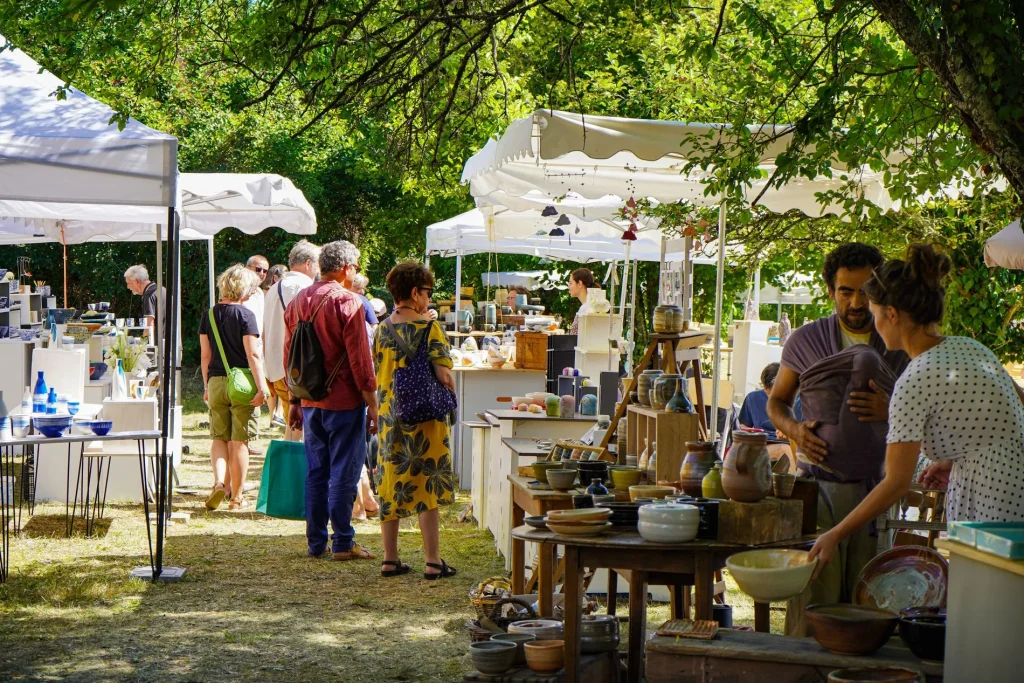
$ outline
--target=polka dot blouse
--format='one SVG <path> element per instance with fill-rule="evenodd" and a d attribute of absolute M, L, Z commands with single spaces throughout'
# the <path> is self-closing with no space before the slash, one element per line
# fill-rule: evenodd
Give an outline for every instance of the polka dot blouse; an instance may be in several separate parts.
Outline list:
<path fill-rule="evenodd" d="M 1016 392 L 1013 381 L 993 353 L 975 340 L 964 337 L 947 337 L 944 341 L 912 360 L 895 385 L 889 408 L 888 443 L 921 442 L 923 455 L 933 461 L 953 460 L 947 503 L 947 519 L 951 521 L 1024 521 L 1024 405 Z"/>

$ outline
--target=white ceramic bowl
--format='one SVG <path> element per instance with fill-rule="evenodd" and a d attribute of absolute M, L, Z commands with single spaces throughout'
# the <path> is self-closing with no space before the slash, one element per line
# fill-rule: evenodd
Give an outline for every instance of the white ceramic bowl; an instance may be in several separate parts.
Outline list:
<path fill-rule="evenodd" d="M 642 519 L 637 523 L 637 528 L 641 536 L 648 541 L 664 543 L 682 543 L 691 541 L 697 537 L 699 523 L 699 519 L 692 521 L 682 521 L 674 523 L 660 523 L 648 521 Z M 646 506 L 640 509 L 640 513 L 647 507 L 652 506 Z"/>
<path fill-rule="evenodd" d="M 801 594 L 806 587 L 817 563 L 817 559 L 807 563 L 808 551 L 785 549 L 763 549 L 737 553 L 726 559 L 726 566 L 742 591 L 760 602 L 776 602 L 786 600 Z"/>
<path fill-rule="evenodd" d="M 657 502 L 651 505 L 646 505 L 639 509 L 639 519 L 658 524 L 668 524 L 699 523 L 699 509 L 693 505 Z"/>
<path fill-rule="evenodd" d="M 532 392 L 526 394 L 526 397 L 530 403 L 537 405 L 544 406 L 548 397 L 554 396 L 554 394 L 547 392 Z"/>
<path fill-rule="evenodd" d="M 535 619 L 511 622 L 508 628 L 508 633 L 526 633 L 534 635 L 537 641 L 546 640 L 562 640 L 563 628 L 562 622 L 554 620 Z"/>

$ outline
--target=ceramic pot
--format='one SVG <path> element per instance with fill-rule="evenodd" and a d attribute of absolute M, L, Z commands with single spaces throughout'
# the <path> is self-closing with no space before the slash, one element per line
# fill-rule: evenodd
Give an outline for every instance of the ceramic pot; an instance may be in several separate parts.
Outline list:
<path fill-rule="evenodd" d="M 767 447 L 767 435 L 763 433 L 756 433 L 739 430 L 733 432 L 733 444 L 727 453 L 723 468 L 722 485 L 724 492 L 732 500 L 751 503 L 760 501 L 772 491 L 772 478 L 770 457 Z"/>
<path fill-rule="evenodd" d="M 792 495 L 796 478 L 794 474 L 784 473 L 773 473 L 773 489 L 775 497 L 782 499 L 789 499 Z"/>
<path fill-rule="evenodd" d="M 899 623 L 899 632 L 903 641 L 918 658 L 929 661 L 943 661 L 946 630 L 946 608 L 925 607 L 923 608 L 904 608 L 901 612 L 901 617 Z"/>
<path fill-rule="evenodd" d="M 574 396 L 570 395 L 563 395 L 560 399 L 560 412 L 562 417 L 573 417 L 575 414 L 575 406 L 576 402 Z"/>
<path fill-rule="evenodd" d="M 685 322 L 682 309 L 675 305 L 663 304 L 656 307 L 654 311 L 653 325 L 654 332 L 660 334 L 676 334 L 682 332 L 685 328 Z"/>
<path fill-rule="evenodd" d="M 524 644 L 528 668 L 537 673 L 556 672 L 563 668 L 564 660 L 564 642 L 560 640 L 543 640 Z"/>
<path fill-rule="evenodd" d="M 864 668 L 849 668 L 832 671 L 827 678 L 829 683 L 857 683 L 861 682 L 882 683 L 917 683 L 922 680 L 917 673 L 908 669 L 891 667 L 887 668 L 868 667 Z"/>
<path fill-rule="evenodd" d="M 574 487 L 576 476 L 576 470 L 572 469 L 548 469 L 546 475 L 548 484 L 554 489 L 558 491 L 566 491 Z"/>
<path fill-rule="evenodd" d="M 651 441 L 648 451 L 648 457 L 646 467 L 646 480 L 648 484 L 657 485 L 658 480 L 657 473 L 657 457 L 656 442 Z"/>
<path fill-rule="evenodd" d="M 616 431 L 617 449 L 617 464 L 622 465 L 626 465 L 627 449 L 627 439 L 628 435 L 627 428 L 627 418 L 623 417 L 618 422 Z"/>
<path fill-rule="evenodd" d="M 697 507 L 700 512 L 700 519 L 698 531 L 698 538 L 709 540 L 717 540 L 718 536 L 718 518 L 719 500 L 709 500 L 703 497 L 694 499 L 691 504 Z"/>
<path fill-rule="evenodd" d="M 692 403 L 689 398 L 687 388 L 687 382 L 685 378 L 680 378 L 677 382 L 674 394 L 671 397 L 665 407 L 666 412 L 679 413 L 694 413 L 695 411 Z"/>
<path fill-rule="evenodd" d="M 694 497 L 699 497 L 703 495 L 702 482 L 704 478 L 712 469 L 716 460 L 713 442 L 690 441 L 686 443 L 687 452 L 680 470 L 679 477 L 684 493 Z"/>
<path fill-rule="evenodd" d="M 546 415 L 549 417 L 561 417 L 561 400 L 558 396 L 552 395 L 545 400 Z"/>
<path fill-rule="evenodd" d="M 515 663 L 517 656 L 518 645 L 513 642 L 492 641 L 486 641 L 471 643 L 471 658 L 476 669 L 482 673 L 492 675 L 501 674 L 509 670 Z"/>
<path fill-rule="evenodd" d="M 526 633 L 534 635 L 537 641 L 561 642 L 563 631 L 563 625 L 561 621 L 549 619 L 528 619 L 519 621 L 513 622 L 508 627 L 508 633 Z"/>
<path fill-rule="evenodd" d="M 581 627 L 581 649 L 584 654 L 611 651 L 615 651 L 619 644 L 619 627 L 617 619 L 614 615 L 600 614 L 583 616 Z"/>
<path fill-rule="evenodd" d="M 579 407 L 579 414 L 586 416 L 595 416 L 597 412 L 597 396 L 593 394 L 586 394 L 581 397 Z"/>
<path fill-rule="evenodd" d="M 709 499 L 724 499 L 727 497 L 722 486 L 722 462 L 716 461 L 711 469 L 705 476 L 702 481 L 701 486 L 702 497 Z"/>
<path fill-rule="evenodd" d="M 639 403 L 645 407 L 650 407 L 650 391 L 656 378 L 664 373 L 660 370 L 654 369 L 647 369 L 638 376 L 636 390 Z"/>
<path fill-rule="evenodd" d="M 681 375 L 675 374 L 662 374 L 656 378 L 652 384 L 652 392 L 650 397 L 651 407 L 657 410 L 664 410 L 668 402 L 676 392 L 678 381 L 682 379 Z"/>
<path fill-rule="evenodd" d="M 849 604 L 821 604 L 808 606 L 805 610 L 805 617 L 815 639 L 824 647 L 833 653 L 842 655 L 863 656 L 871 654 L 886 644 L 892 635 L 898 623 L 898 616 L 884 609 Z"/>
<path fill-rule="evenodd" d="M 524 665 L 526 662 L 524 645 L 528 642 L 533 642 L 537 639 L 534 635 L 525 633 L 499 633 L 491 636 L 491 641 L 500 642 L 508 642 L 515 643 L 517 647 L 514 665 Z"/>

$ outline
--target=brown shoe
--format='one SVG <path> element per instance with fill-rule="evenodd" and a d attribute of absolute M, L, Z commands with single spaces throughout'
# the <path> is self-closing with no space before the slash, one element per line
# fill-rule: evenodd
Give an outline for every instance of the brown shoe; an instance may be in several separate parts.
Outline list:
<path fill-rule="evenodd" d="M 365 559 L 375 559 L 375 555 L 362 547 L 358 543 L 354 543 L 352 547 L 348 551 L 342 552 L 334 552 L 331 558 L 336 561 L 343 561 Z"/>

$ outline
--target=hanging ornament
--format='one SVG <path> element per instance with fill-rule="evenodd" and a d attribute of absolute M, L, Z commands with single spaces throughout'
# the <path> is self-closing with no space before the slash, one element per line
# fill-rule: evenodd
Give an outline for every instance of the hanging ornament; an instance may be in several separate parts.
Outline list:
<path fill-rule="evenodd" d="M 545 230 L 538 230 L 535 232 L 535 236 L 544 236 L 548 234 Z"/>
<path fill-rule="evenodd" d="M 564 226 L 569 225 L 571 221 L 567 215 L 563 214 L 555 221 L 555 225 L 560 226 Z"/>
<path fill-rule="evenodd" d="M 556 237 L 565 236 L 565 232 L 561 228 L 557 227 L 549 231 L 548 235 L 552 237 Z"/>
<path fill-rule="evenodd" d="M 636 241 L 637 237 L 635 232 L 628 230 L 623 233 L 622 238 L 623 241 Z"/>
<path fill-rule="evenodd" d="M 630 196 L 627 201 L 627 206 L 631 208 L 635 208 L 636 204 L 635 199 L 631 196 Z"/>
<path fill-rule="evenodd" d="M 544 217 L 548 217 L 556 215 L 558 213 L 557 209 L 553 206 L 549 205 L 544 208 L 540 214 Z"/>

